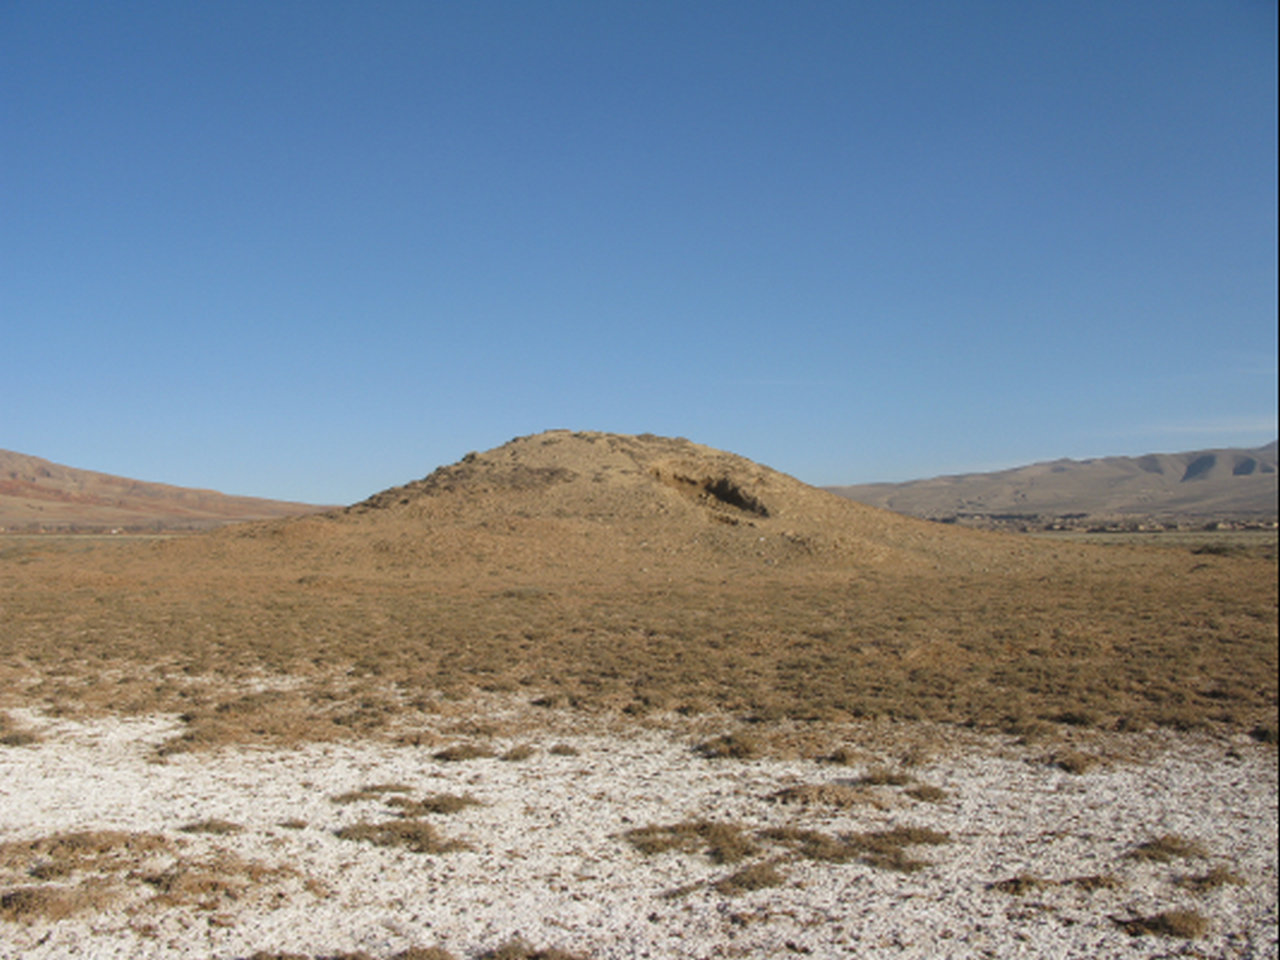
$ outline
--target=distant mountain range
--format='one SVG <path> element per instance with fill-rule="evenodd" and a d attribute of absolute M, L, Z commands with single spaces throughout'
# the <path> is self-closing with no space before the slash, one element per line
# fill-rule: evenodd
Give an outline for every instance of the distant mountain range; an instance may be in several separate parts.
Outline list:
<path fill-rule="evenodd" d="M 1132 457 L 1117 456 L 1082 460 L 1062 459 L 994 472 L 945 476 L 899 483 L 879 483 L 825 488 L 856 501 L 910 515 L 935 519 L 1011 520 L 1037 518 L 1108 518 L 1131 517 L 1257 520 L 1277 517 L 1277 441 L 1258 448 L 1225 448 Z"/>
<path fill-rule="evenodd" d="M 202 529 L 242 520 L 265 519 L 315 512 L 325 508 L 307 504 L 222 494 L 217 492 L 142 481 L 68 467 L 32 456 L 0 449 L 0 531 L 111 530 L 177 530 Z"/>

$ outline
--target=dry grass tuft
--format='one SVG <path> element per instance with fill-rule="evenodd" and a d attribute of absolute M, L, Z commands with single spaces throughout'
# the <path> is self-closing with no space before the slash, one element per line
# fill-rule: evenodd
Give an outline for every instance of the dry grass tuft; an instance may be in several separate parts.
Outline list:
<path fill-rule="evenodd" d="M 857 778 L 856 783 L 863 786 L 906 786 L 914 783 L 915 779 L 911 775 L 884 767 L 873 767 Z"/>
<path fill-rule="evenodd" d="M 866 838 L 870 841 L 906 846 L 915 845 L 938 845 L 949 842 L 950 836 L 946 831 L 938 831 L 925 827 L 899 827 L 867 834 L 854 835 Z"/>
<path fill-rule="evenodd" d="M 1225 886 L 1244 886 L 1248 884 L 1244 877 L 1222 866 L 1217 866 L 1202 874 L 1182 877 L 1176 882 L 1181 886 L 1199 893 L 1205 892 Z"/>
<path fill-rule="evenodd" d="M 671 851 L 687 853 L 704 853 L 715 863 L 735 863 L 757 852 L 758 848 L 739 825 L 698 820 L 665 825 L 652 825 L 628 831 L 624 836 L 637 850 L 646 855 L 653 855 Z"/>
<path fill-rule="evenodd" d="M 763 755 L 763 746 L 759 739 L 745 732 L 737 732 L 722 735 L 700 744 L 694 749 L 701 755 L 710 759 L 730 758 L 735 759 L 752 759 Z"/>
<path fill-rule="evenodd" d="M 1054 882 L 1029 874 L 1021 874 L 1014 877 L 989 884 L 988 889 L 1017 896 L 1022 896 L 1054 885 Z"/>
<path fill-rule="evenodd" d="M 182 862 L 166 870 L 144 876 L 142 879 L 156 890 L 158 902 L 167 905 L 196 904 L 206 909 L 214 909 L 223 902 L 239 900 L 247 884 L 246 879 L 235 872 L 222 869 L 226 864 L 214 865 Z"/>
<path fill-rule="evenodd" d="M 179 859 L 160 869 L 130 871 L 130 878 L 142 881 L 155 891 L 154 902 L 163 905 L 193 905 L 202 910 L 215 911 L 243 903 L 250 890 L 266 883 L 276 883 L 300 877 L 296 871 L 288 867 L 273 866 L 246 860 L 226 851 L 216 851 L 209 856 L 193 859 Z M 309 882 L 303 885 L 312 895 L 321 895 L 323 891 L 317 883 Z"/>
<path fill-rule="evenodd" d="M 466 844 L 456 840 L 445 839 L 438 834 L 434 827 L 423 821 L 406 819 L 373 824 L 364 822 L 342 828 L 334 834 L 341 839 L 369 842 L 377 846 L 390 847 L 404 847 L 415 853 L 440 854 L 469 848 Z"/>
<path fill-rule="evenodd" d="M 841 746 L 819 758 L 824 762 L 848 766 L 860 764 L 867 761 L 868 755 L 865 751 L 846 746 Z"/>
<path fill-rule="evenodd" d="M 1058 881 L 1050 880 L 1030 874 L 1021 874 L 1014 877 L 987 885 L 989 889 L 1020 896 L 1052 886 L 1073 886 L 1086 892 L 1093 892 L 1099 890 L 1113 890 L 1121 888 L 1121 882 L 1111 875 L 1093 875 L 1076 877 Z"/>
<path fill-rule="evenodd" d="M 529 744 L 520 744 L 513 747 L 501 755 L 498 759 L 508 762 L 518 762 L 532 757 L 536 752 Z"/>
<path fill-rule="evenodd" d="M 471 716 L 464 716 L 445 727 L 445 732 L 453 736 L 486 739 L 501 735 L 503 731 L 503 725 L 485 719 L 481 719 Z"/>
<path fill-rule="evenodd" d="M 928 862 L 915 859 L 907 855 L 906 847 L 922 845 L 937 845 L 949 841 L 949 834 L 920 827 L 902 827 L 866 833 L 845 833 L 837 837 L 811 830 L 783 827 L 762 831 L 761 836 L 790 848 L 800 856 L 817 861 L 836 862 L 860 861 L 874 867 L 912 873 L 927 866 Z"/>
<path fill-rule="evenodd" d="M 1068 773 L 1079 775 L 1084 773 L 1097 766 L 1100 761 L 1098 757 L 1073 750 L 1067 750 L 1056 753 L 1048 759 L 1050 764 Z"/>
<path fill-rule="evenodd" d="M 1132 859 L 1157 862 L 1168 862 L 1175 859 L 1184 858 L 1203 857 L 1208 855 L 1207 849 L 1199 842 L 1187 839 L 1175 834 L 1166 834 L 1144 842 L 1129 852 L 1127 856 Z"/>
<path fill-rule="evenodd" d="M 407 747 L 434 747 L 440 744 L 445 739 L 433 731 L 425 730 L 410 730 L 398 734 L 392 739 L 397 745 Z"/>
<path fill-rule="evenodd" d="M 434 759 L 447 762 L 456 762 L 495 757 L 495 752 L 489 747 L 473 743 L 456 744 L 433 754 Z"/>
<path fill-rule="evenodd" d="M 0 919 L 15 921 L 57 920 L 76 912 L 102 909 L 120 894 L 119 879 L 154 855 L 166 855 L 172 853 L 172 844 L 162 836 L 114 831 L 81 831 L 57 834 L 35 840 L 0 843 L 0 876 L 28 878 L 65 884 L 23 885 L 0 891 Z"/>
<path fill-rule="evenodd" d="M 233 835 L 243 831 L 243 826 L 233 822 L 216 818 L 211 818 L 186 824 L 179 828 L 183 833 L 222 835 Z"/>
<path fill-rule="evenodd" d="M 258 951 L 243 960 L 377 960 L 374 956 L 364 951 L 326 953 L 314 956 L 292 952 Z M 390 956 L 387 960 L 459 960 L 455 955 L 441 947 L 413 947 Z"/>
<path fill-rule="evenodd" d="M 829 862 L 846 862 L 857 858 L 862 851 L 838 837 L 817 831 L 794 827 L 767 828 L 760 834 L 764 839 L 783 845 L 806 859 Z"/>
<path fill-rule="evenodd" d="M 1117 921 L 1123 929 L 1132 936 L 1145 935 L 1149 934 L 1186 939 L 1195 939 L 1207 934 L 1209 927 L 1209 921 L 1197 912 L 1186 910 L 1171 910 L 1151 916 Z"/>
<path fill-rule="evenodd" d="M 426 814 L 452 814 L 468 807 L 481 805 L 481 802 L 469 794 L 459 795 L 444 793 L 428 794 L 420 800 L 413 800 L 407 797 L 395 796 L 387 800 L 387 805 L 397 808 L 397 815 L 406 818 L 417 818 Z"/>
<path fill-rule="evenodd" d="M 748 892 L 782 885 L 786 879 L 773 862 L 761 862 L 743 868 L 717 882 L 713 887 L 720 893 L 729 896 L 733 896 Z"/>
<path fill-rule="evenodd" d="M 60 920 L 85 907 L 74 890 L 48 885 L 18 887 L 0 892 L 0 920 L 15 922 L 50 921 Z"/>
<path fill-rule="evenodd" d="M 0 844 L 0 869 L 11 872 L 37 874 L 44 879 L 66 876 L 76 871 L 112 871 L 134 863 L 139 857 L 172 851 L 172 844 L 164 836 L 120 831 L 80 831 L 56 834 L 30 841 L 17 841 Z"/>
<path fill-rule="evenodd" d="M 1123 888 L 1123 882 L 1110 874 L 1093 874 L 1071 878 L 1062 882 L 1076 887 L 1086 892 L 1093 892 L 1101 890 L 1117 890 Z"/>
<path fill-rule="evenodd" d="M 929 865 L 927 861 L 920 861 L 906 855 L 905 848 L 922 845 L 939 845 L 950 841 L 948 833 L 921 827 L 901 827 L 888 830 L 846 835 L 845 841 L 864 850 L 862 859 L 870 865 L 905 872 L 913 872 Z"/>
<path fill-rule="evenodd" d="M 160 906 L 193 905 L 200 910 L 221 911 L 245 903 L 266 883 L 273 887 L 262 894 L 279 898 L 303 890 L 320 897 L 325 891 L 293 869 L 259 864 L 220 850 L 203 857 L 182 856 L 182 848 L 163 836 L 119 831 L 83 831 L 0 845 L 0 874 L 59 881 L 59 885 L 23 886 L 5 891 L 4 919 L 57 919 L 70 913 L 104 909 L 120 896 Z M 280 883 L 299 889 L 281 890 Z"/>
<path fill-rule="evenodd" d="M 347 805 L 360 802 L 379 799 L 379 794 L 362 789 L 357 789 L 344 792 L 330 797 L 330 802 L 340 805 Z"/>
<path fill-rule="evenodd" d="M 733 862 L 757 853 L 760 841 L 778 845 L 798 856 L 812 860 L 838 863 L 856 861 L 875 867 L 906 872 L 918 870 L 929 864 L 906 855 L 906 848 L 923 845 L 937 845 L 949 841 L 949 834 L 922 827 L 902 827 L 865 833 L 847 833 L 836 836 L 813 830 L 794 827 L 771 828 L 758 831 L 754 838 L 747 836 L 740 826 L 699 821 L 691 821 L 667 826 L 649 826 L 628 832 L 625 836 L 641 853 L 650 854 L 675 850 L 687 853 L 705 852 L 716 862 Z"/>
<path fill-rule="evenodd" d="M 1098 725 L 1100 717 L 1096 711 L 1085 709 L 1069 709 L 1057 713 L 1050 718 L 1060 724 L 1081 727 L 1089 727 Z"/>
<path fill-rule="evenodd" d="M 847 808 L 864 805 L 883 810 L 896 806 L 892 799 L 870 788 L 838 783 L 798 785 L 787 787 L 767 796 L 765 800 L 785 804 L 795 804 L 803 806 L 828 806 L 838 808 Z"/>
<path fill-rule="evenodd" d="M 331 802 L 343 805 L 364 801 L 378 799 L 388 793 L 408 793 L 413 788 L 403 784 L 373 784 L 363 786 L 355 790 L 345 792 L 331 797 Z"/>
<path fill-rule="evenodd" d="M 932 803 L 940 803 L 948 797 L 948 793 L 943 789 L 931 784 L 920 783 L 905 791 L 906 795 L 918 801 Z"/>
<path fill-rule="evenodd" d="M 516 937 L 494 949 L 481 954 L 477 960 L 588 960 L 585 957 L 555 948 L 535 948 L 522 938 Z"/>
<path fill-rule="evenodd" d="M 1042 719 L 1017 715 L 1017 716 L 1005 718 L 1001 724 L 1005 731 L 1018 737 L 1021 742 L 1027 744 L 1038 743 L 1053 737 L 1057 731 L 1054 725 Z"/>
<path fill-rule="evenodd" d="M 14 747 L 31 745 L 41 742 L 42 738 L 39 734 L 23 726 L 16 721 L 6 712 L 0 710 L 0 746 L 7 746 Z"/>
<path fill-rule="evenodd" d="M 42 737 L 33 731 L 24 729 L 10 731 L 0 735 L 0 745 L 11 747 L 29 746 L 42 742 Z"/>
<path fill-rule="evenodd" d="M 288 745 L 311 741 L 332 741 L 372 735 L 386 728 L 397 709 L 391 700 L 361 694 L 350 700 L 333 696 L 331 691 L 274 690 L 240 695 L 232 699 L 203 704 L 184 710 L 180 717 L 187 726 L 183 733 L 161 745 L 157 751 L 161 757 L 194 750 L 206 750 L 248 742 Z M 159 703 L 137 704 L 139 709 L 159 709 Z"/>

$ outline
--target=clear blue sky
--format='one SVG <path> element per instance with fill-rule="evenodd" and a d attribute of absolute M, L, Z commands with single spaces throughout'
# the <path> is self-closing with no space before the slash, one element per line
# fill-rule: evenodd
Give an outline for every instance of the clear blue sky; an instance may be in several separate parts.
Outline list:
<path fill-rule="evenodd" d="M 1277 435 L 1277 4 L 1272 0 L 613 2 L 548 0 L 96 2 L 0 0 L 0 447 L 137 478 L 312 502 L 350 502 L 521 434 L 557 427 L 678 435 L 743 454 L 817 484 L 902 479 L 1055 458 L 1262 444 Z"/>

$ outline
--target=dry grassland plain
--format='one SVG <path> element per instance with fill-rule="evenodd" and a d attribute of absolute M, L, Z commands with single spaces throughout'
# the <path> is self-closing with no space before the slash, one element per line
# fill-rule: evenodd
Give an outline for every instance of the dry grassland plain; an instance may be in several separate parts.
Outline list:
<path fill-rule="evenodd" d="M 154 761 L 253 745 L 274 748 L 365 742 L 442 752 L 454 743 L 440 732 L 444 718 L 476 742 L 537 734 L 539 712 L 605 730 L 618 725 L 704 731 L 703 754 L 720 762 L 766 757 L 838 760 L 850 729 L 936 729 L 1021 738 L 1072 775 L 1114 762 L 1089 739 L 1148 732 L 1275 744 L 1277 701 L 1277 603 L 1275 546 L 1100 546 L 941 527 L 843 501 L 748 461 L 681 440 L 556 431 L 514 441 L 345 510 L 176 538 L 0 538 L 0 735 L 11 749 L 40 750 L 40 722 L 169 717 L 177 725 L 153 747 Z M 834 839 L 777 827 L 737 839 L 769 854 L 721 879 L 720 895 L 766 896 L 781 876 L 778 858 L 857 859 L 916 864 L 908 835 L 864 830 Z M 71 895 L 13 875 L 3 880 L 0 934 L 24 911 L 60 917 Z M 104 836 L 84 841 L 99 860 L 138 846 L 161 860 L 175 849 L 170 838 Z M 1134 936 L 1198 936 L 1194 917 L 1128 917 Z M 703 845 L 708 827 L 675 822 L 636 836 L 636 844 Z M 368 827 L 367 843 L 437 842 L 402 818 L 398 827 Z M 874 771 L 845 790 L 921 789 L 924 804 L 930 783 L 879 781 Z M 527 706 L 500 723 L 481 706 L 495 698 Z M 240 876 L 245 867 L 227 860 L 210 875 Z M 493 763 L 510 745 L 483 746 Z"/>

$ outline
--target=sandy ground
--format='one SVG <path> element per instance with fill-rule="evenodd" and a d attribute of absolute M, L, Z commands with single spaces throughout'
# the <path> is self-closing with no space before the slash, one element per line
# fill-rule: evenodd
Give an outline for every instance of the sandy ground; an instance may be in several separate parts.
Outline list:
<path fill-rule="evenodd" d="M 781 803 L 768 798 L 787 786 L 854 782 L 866 768 L 804 760 L 709 760 L 694 752 L 689 732 L 634 727 L 595 732 L 583 727 L 489 741 L 500 752 L 525 741 L 536 749 L 526 760 L 438 761 L 434 749 L 375 742 L 312 745 L 290 750 L 243 748 L 157 759 L 154 747 L 179 729 L 173 718 L 105 719 L 82 723 L 10 711 L 44 737 L 30 746 L 0 747 L 0 841 L 11 853 L 0 891 L 35 885 L 97 885 L 111 895 L 56 922 L 36 916 L 0 921 L 0 958 L 236 958 L 264 950 L 322 955 L 361 950 L 380 960 L 412 947 L 440 946 L 463 960 L 516 938 L 597 958 L 825 957 L 902 958 L 989 957 L 1277 957 L 1277 774 L 1275 749 L 1249 740 L 1166 734 L 1118 737 L 1092 747 L 1110 759 L 1081 775 L 1044 763 L 1045 747 L 961 734 L 909 774 L 946 792 L 934 803 L 910 798 L 906 786 L 878 786 L 849 808 Z M 742 864 L 719 864 L 697 851 L 643 855 L 623 835 L 631 828 L 699 819 L 738 823 L 749 832 L 790 825 L 829 833 L 920 826 L 948 833 L 947 843 L 908 849 L 930 865 L 906 874 L 856 860 L 839 863 L 804 860 L 769 842 Z M 87 874 L 15 876 L 22 842 L 88 829 L 162 835 L 171 845 Z M 469 848 L 429 855 L 337 837 L 344 825 L 395 820 L 389 797 L 466 793 L 480 802 L 454 813 L 426 815 L 443 837 L 464 841 Z M 1206 917 L 1209 933 L 1197 939 L 1125 932 L 1122 921 L 1181 908 Z M 736 894 L 721 893 L 714 884 L 749 863 L 775 860 L 782 884 Z M 1202 844 L 1205 854 L 1156 863 L 1131 857 L 1136 845 L 1166 833 Z M 990 886 L 1025 873 L 1049 882 L 1104 875 L 1116 881 L 1114 890 L 1060 881 L 1015 894 Z M 183 863 L 204 864 L 223 881 L 164 886 L 155 877 Z M 1223 866 L 1242 881 L 1198 892 L 1185 882 Z M 240 825 L 239 833 L 184 833 L 183 826 L 213 818 Z M 332 799 L 370 784 L 400 787 L 345 804 Z"/>

